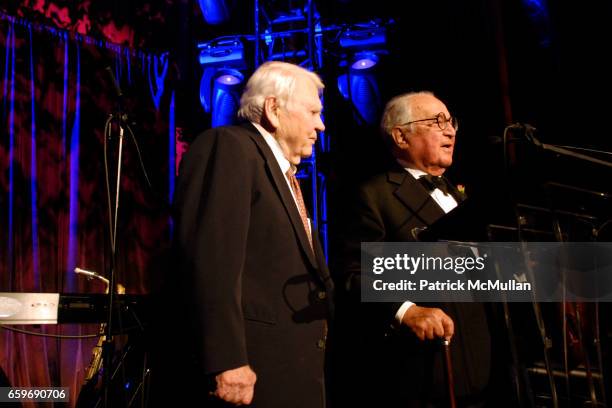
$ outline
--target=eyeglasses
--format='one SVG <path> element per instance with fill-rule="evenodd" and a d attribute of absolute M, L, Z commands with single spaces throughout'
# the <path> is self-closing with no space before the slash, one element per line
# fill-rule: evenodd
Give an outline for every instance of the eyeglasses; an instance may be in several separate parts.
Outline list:
<path fill-rule="evenodd" d="M 406 126 L 414 123 L 426 121 L 430 121 L 435 120 L 440 130 L 445 130 L 449 122 L 455 131 L 459 130 L 458 129 L 458 121 L 456 117 L 452 116 L 447 118 L 442 111 L 435 116 L 436 117 L 424 119 L 412 121 L 398 125 L 396 126 Z"/>

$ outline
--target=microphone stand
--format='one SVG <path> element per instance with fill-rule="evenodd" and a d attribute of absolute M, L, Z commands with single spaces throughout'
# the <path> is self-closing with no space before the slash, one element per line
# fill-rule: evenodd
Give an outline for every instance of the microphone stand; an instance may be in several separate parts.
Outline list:
<path fill-rule="evenodd" d="M 106 124 L 109 128 L 108 136 L 110 139 L 112 132 L 112 122 L 115 120 L 119 129 L 118 142 L 117 167 L 114 202 L 114 213 L 111 203 L 107 157 L 107 136 L 105 128 L 104 141 L 105 173 L 107 189 L 109 212 L 109 226 L 111 245 L 110 270 L 108 276 L 109 285 L 108 296 L 108 315 L 105 330 L 105 338 L 102 349 L 103 373 L 102 379 L 103 401 L 103 407 L 106 408 L 110 407 L 110 392 L 112 376 L 112 367 L 115 344 L 113 334 L 113 314 L 115 307 L 115 303 L 116 285 L 115 281 L 116 261 L 116 244 L 120 189 L 123 151 L 124 125 L 127 120 L 127 115 L 123 111 L 123 94 L 116 79 L 115 78 L 110 67 L 105 68 L 110 77 L 117 93 L 117 110 L 115 115 L 110 114 Z"/>
<path fill-rule="evenodd" d="M 604 160 L 591 156 L 573 151 L 567 148 L 572 146 L 561 146 L 543 143 L 535 136 L 536 129 L 532 125 L 516 123 L 507 127 L 506 130 L 511 129 L 520 130 L 524 132 L 525 138 L 535 146 L 544 150 L 553 152 L 561 155 L 575 158 L 584 161 L 612 168 L 612 162 Z M 609 152 L 601 152 L 604 153 L 609 154 Z"/>
<path fill-rule="evenodd" d="M 552 364 L 552 358 L 550 350 L 552 346 L 552 342 L 547 331 L 544 323 L 544 319 L 540 304 L 536 299 L 535 295 L 533 292 L 531 303 L 535 320 L 542 345 L 542 353 L 547 374 L 551 400 L 553 408 L 559 408 L 559 404 L 557 392 L 557 388 L 554 376 Z M 526 139 L 530 142 L 536 145 L 541 145 L 534 135 L 536 129 L 529 125 L 516 123 L 506 127 L 504 131 L 503 141 L 504 151 L 504 163 L 505 175 L 510 181 L 510 165 L 512 153 L 508 148 L 508 143 L 510 139 L 508 136 L 508 130 L 522 130 Z M 518 242 L 525 242 L 524 233 L 523 217 L 520 214 L 518 201 L 515 190 L 511 189 L 511 199 L 514 209 Z M 527 275 L 530 281 L 535 281 L 535 277 L 533 269 L 530 265 L 529 259 L 525 258 L 525 263 Z M 524 247 L 522 253 L 526 254 Z"/>
<path fill-rule="evenodd" d="M 607 161 L 603 160 L 587 155 L 580 153 L 575 152 L 565 148 L 554 145 L 542 143 L 538 140 L 534 138 L 533 142 L 539 147 L 545 150 L 551 151 L 562 155 L 571 157 L 596 164 L 612 168 L 612 162 Z"/>

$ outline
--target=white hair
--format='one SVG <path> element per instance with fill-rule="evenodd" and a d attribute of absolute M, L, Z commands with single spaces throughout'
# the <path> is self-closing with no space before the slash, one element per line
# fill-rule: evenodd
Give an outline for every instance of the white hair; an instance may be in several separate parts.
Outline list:
<path fill-rule="evenodd" d="M 409 122 L 413 120 L 413 103 L 414 99 L 425 95 L 435 96 L 431 91 L 421 91 L 419 92 L 412 92 L 399 95 L 391 99 L 386 105 L 382 117 L 380 127 L 383 135 L 387 140 L 391 135 L 391 130 L 397 125 Z"/>
<path fill-rule="evenodd" d="M 318 75 L 294 64 L 278 61 L 271 61 L 263 64 L 255 71 L 248 81 L 240 101 L 240 108 L 238 112 L 238 117 L 243 118 L 256 123 L 260 123 L 262 117 L 265 99 L 271 96 L 276 97 L 278 102 L 279 106 L 284 106 L 291 100 L 298 78 L 304 78 L 312 81 L 319 92 L 325 87 Z"/>

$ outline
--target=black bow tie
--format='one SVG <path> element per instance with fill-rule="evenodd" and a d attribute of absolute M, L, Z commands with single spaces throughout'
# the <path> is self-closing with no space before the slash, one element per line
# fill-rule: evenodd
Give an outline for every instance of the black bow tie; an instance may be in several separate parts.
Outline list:
<path fill-rule="evenodd" d="M 419 179 L 427 190 L 432 191 L 436 189 L 440 190 L 446 195 L 453 193 L 448 182 L 444 177 L 440 176 L 435 176 L 428 174 L 419 178 Z"/>

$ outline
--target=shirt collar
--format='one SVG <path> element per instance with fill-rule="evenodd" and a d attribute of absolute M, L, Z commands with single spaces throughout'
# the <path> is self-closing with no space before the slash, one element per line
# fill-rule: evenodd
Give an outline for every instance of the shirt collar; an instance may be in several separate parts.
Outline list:
<path fill-rule="evenodd" d="M 259 124 L 257 123 L 251 122 L 263 137 L 265 141 L 272 151 L 273 154 L 276 159 L 283 174 L 285 175 L 290 168 L 292 170 L 292 174 L 296 173 L 297 168 L 290 163 L 286 158 L 278 142 L 271 133 L 270 133 Z"/>
<path fill-rule="evenodd" d="M 400 159 L 397 159 L 397 162 L 416 179 L 418 179 L 423 176 L 429 174 L 419 169 L 415 169 L 411 168 L 408 167 L 408 163 Z"/>

